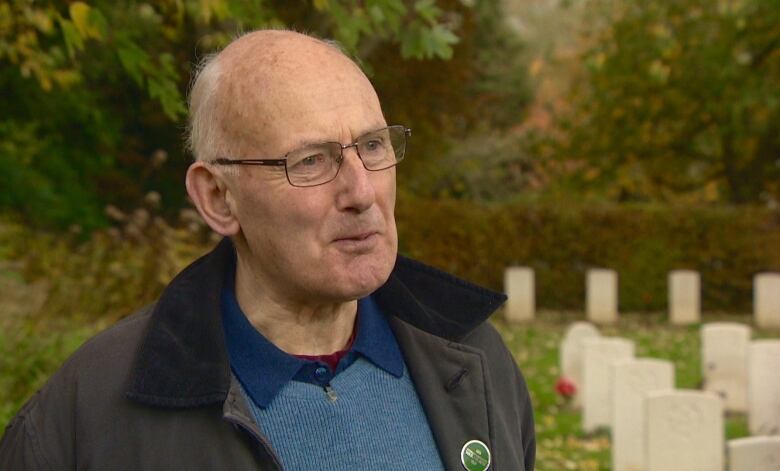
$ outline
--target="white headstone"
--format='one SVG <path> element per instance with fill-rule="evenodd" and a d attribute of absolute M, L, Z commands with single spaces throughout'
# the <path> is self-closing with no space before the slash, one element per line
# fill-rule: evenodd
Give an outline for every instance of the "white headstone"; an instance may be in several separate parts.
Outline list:
<path fill-rule="evenodd" d="M 780 471 L 780 436 L 760 436 L 730 440 L 728 443 L 729 465 L 729 471 Z"/>
<path fill-rule="evenodd" d="M 689 270 L 679 270 L 670 272 L 668 281 L 669 287 L 669 308 L 670 320 L 672 324 L 679 325 L 693 324 L 700 322 L 700 277 L 698 272 Z"/>
<path fill-rule="evenodd" d="M 780 435 L 780 340 L 758 340 L 751 343 L 748 355 L 748 422 L 751 435 Z"/>
<path fill-rule="evenodd" d="M 721 399 L 713 393 L 688 390 L 649 392 L 644 402 L 646 422 L 645 428 L 647 471 L 724 471 L 724 439 L 723 408 Z"/>
<path fill-rule="evenodd" d="M 726 411 L 745 412 L 747 407 L 747 373 L 746 369 L 748 352 L 751 336 L 751 328 L 743 324 L 723 322 L 705 324 L 701 329 L 701 361 L 703 382 L 703 389 L 720 395 L 723 399 Z"/>
<path fill-rule="evenodd" d="M 780 273 L 762 273 L 756 275 L 754 279 L 754 315 L 756 324 L 762 328 L 780 328 Z"/>
<path fill-rule="evenodd" d="M 576 392 L 572 400 L 572 405 L 576 408 L 580 408 L 582 403 L 584 344 L 584 339 L 601 337 L 598 329 L 593 325 L 587 322 L 582 321 L 578 321 L 571 324 L 566 331 L 560 347 L 560 362 L 561 376 L 573 382 L 576 387 Z"/>
<path fill-rule="evenodd" d="M 535 316 L 535 285 L 534 272 L 531 268 L 523 267 L 511 267 L 506 269 L 504 279 L 505 291 L 508 298 L 506 306 L 505 315 L 508 322 L 523 322 L 533 320 Z"/>
<path fill-rule="evenodd" d="M 583 393 L 583 431 L 592 432 L 601 427 L 609 427 L 611 422 L 612 400 L 611 364 L 616 361 L 634 358 L 634 343 L 630 340 L 614 337 L 591 338 L 584 341 Z"/>
<path fill-rule="evenodd" d="M 614 323 L 618 317 L 618 279 L 617 274 L 614 270 L 608 269 L 591 269 L 587 271 L 586 294 L 586 310 L 588 320 L 600 324 L 605 324 Z"/>
<path fill-rule="evenodd" d="M 675 385 L 673 363 L 663 360 L 644 358 L 641 359 L 624 360 L 613 363 L 612 368 L 613 393 L 612 428 L 612 471 L 640 471 L 645 469 L 646 462 L 644 436 L 644 399 L 648 392 L 673 389 Z"/>

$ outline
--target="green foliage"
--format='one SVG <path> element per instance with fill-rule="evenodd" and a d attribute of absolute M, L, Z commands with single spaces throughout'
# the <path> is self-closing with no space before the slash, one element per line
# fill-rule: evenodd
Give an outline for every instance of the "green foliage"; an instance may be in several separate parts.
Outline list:
<path fill-rule="evenodd" d="M 526 190 L 539 186 L 539 176 L 534 167 L 535 159 L 524 137 L 498 131 L 484 131 L 467 137 L 453 138 L 449 141 L 449 148 L 443 156 L 436 160 L 436 165 L 429 165 L 408 181 L 403 183 L 405 187 L 416 195 L 426 197 L 461 199 L 479 203 L 517 200 Z"/>
<path fill-rule="evenodd" d="M 94 320 L 113 321 L 155 300 L 174 276 L 198 257 L 208 251 L 214 242 L 206 232 L 204 225 L 193 210 L 184 210 L 175 228 L 156 215 L 153 207 L 159 195 L 152 194 L 147 198 L 149 207 L 142 207 L 126 215 L 115 207 L 109 207 L 108 214 L 119 226 L 95 231 L 86 238 L 77 233 L 59 234 L 30 230 L 22 226 L 0 227 L 0 245 L 7 248 L 6 258 L 20 262 L 19 272 L 29 281 L 46 280 L 46 295 L 39 310 L 28 314 L 34 319 Z"/>
<path fill-rule="evenodd" d="M 577 82 L 571 95 L 572 109 L 565 127 L 565 140 L 556 144 L 558 157 L 572 164 L 569 183 L 580 192 L 602 194 L 615 201 L 726 201 L 736 203 L 776 202 L 780 197 L 780 167 L 777 160 L 780 151 L 780 1 L 755 0 L 710 2 L 705 0 L 665 0 L 649 2 L 594 0 L 590 6 L 589 24 L 594 25 L 585 40 L 588 46 L 580 58 L 585 67 L 583 80 Z"/>
<path fill-rule="evenodd" d="M 504 268 L 513 265 L 531 266 L 536 271 L 537 303 L 541 306 L 554 309 L 579 309 L 584 301 L 585 271 L 592 267 L 606 267 L 618 270 L 620 306 L 621 311 L 657 311 L 666 309 L 667 297 L 666 285 L 668 272 L 677 269 L 697 269 L 702 275 L 703 306 L 704 310 L 746 312 L 751 310 L 753 276 L 760 271 L 780 271 L 780 216 L 774 211 L 751 208 L 620 206 L 563 206 L 550 203 L 533 205 L 521 202 L 499 205 L 479 205 L 453 201 L 421 200 L 402 194 L 396 209 L 402 252 L 495 289 L 502 290 Z"/>
<path fill-rule="evenodd" d="M 349 51 L 366 60 L 376 48 L 385 47 L 406 59 L 440 60 L 451 57 L 458 39 L 448 11 L 432 1 L 370 0 L 316 0 L 308 2 L 221 0 L 169 0 L 145 3 L 108 0 L 31 2 L 27 0 L 12 0 L 0 4 L 0 87 L 14 91 L 0 106 L 0 162 L 6 170 L 0 176 L 4 194 L 0 199 L 0 210 L 12 212 L 31 225 L 61 229 L 77 223 L 85 231 L 108 225 L 103 210 L 107 204 L 130 210 L 152 189 L 159 190 L 172 212 L 185 205 L 181 178 L 188 160 L 182 149 L 181 131 L 186 111 L 183 98 L 191 67 L 202 54 L 226 45 L 236 33 L 262 27 L 290 26 L 341 40 Z M 171 157 L 165 167 L 151 161 L 162 151 Z"/>
<path fill-rule="evenodd" d="M 502 146 L 501 155 L 487 163 L 488 172 L 496 173 L 517 147 L 511 138 L 505 136 L 508 130 L 522 119 L 532 96 L 523 44 L 506 25 L 502 2 L 475 1 L 472 7 L 464 7 L 462 0 L 448 0 L 440 2 L 458 28 L 460 39 L 450 60 L 430 59 L 412 63 L 406 61 L 393 48 L 379 47 L 364 56 L 374 73 L 371 78 L 377 89 L 388 120 L 405 124 L 413 129 L 408 158 L 399 169 L 399 184 L 416 195 L 427 197 L 444 195 L 462 198 L 483 198 L 492 190 L 486 187 L 463 189 L 465 169 L 458 168 L 459 163 L 466 158 L 466 149 L 474 149 L 480 140 L 490 141 L 497 137 Z M 476 184 L 493 183 L 497 180 L 482 176 L 469 181 Z M 519 187 L 506 184 L 501 190 L 517 191 Z M 517 175 L 512 174 L 506 179 L 515 182 Z M 480 150 L 479 157 L 485 156 L 487 150 Z M 487 148 L 496 148 L 494 144 L 487 142 Z M 467 160 L 477 162 L 476 155 Z M 513 156 L 519 161 L 525 157 Z M 498 159 L 495 167 L 490 164 Z"/>

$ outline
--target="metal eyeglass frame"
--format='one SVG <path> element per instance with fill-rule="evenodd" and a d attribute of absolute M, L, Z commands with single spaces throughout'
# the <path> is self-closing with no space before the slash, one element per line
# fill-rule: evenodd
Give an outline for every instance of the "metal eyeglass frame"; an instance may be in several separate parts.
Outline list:
<path fill-rule="evenodd" d="M 209 164 L 224 165 L 236 165 L 281 166 L 285 166 L 285 174 L 289 184 L 295 187 L 312 187 L 326 184 L 332 181 L 337 177 L 344 159 L 344 150 L 354 147 L 363 167 L 368 171 L 379 171 L 388 169 L 394 167 L 405 157 L 406 151 L 407 138 L 411 136 L 411 129 L 401 125 L 393 125 L 368 132 L 360 136 L 350 144 L 343 144 L 333 141 L 324 142 L 316 145 L 337 144 L 341 148 L 337 164 L 337 168 L 335 174 L 328 180 L 311 185 L 297 185 L 292 183 L 287 168 L 287 156 L 292 153 L 301 149 L 296 149 L 289 152 L 281 158 L 271 159 L 237 159 L 219 158 L 208 161 Z M 399 159 L 396 155 L 396 160 L 394 164 L 378 169 L 370 169 L 366 166 L 358 149 L 358 141 L 365 136 L 391 128 L 402 129 L 404 138 L 404 153 Z"/>

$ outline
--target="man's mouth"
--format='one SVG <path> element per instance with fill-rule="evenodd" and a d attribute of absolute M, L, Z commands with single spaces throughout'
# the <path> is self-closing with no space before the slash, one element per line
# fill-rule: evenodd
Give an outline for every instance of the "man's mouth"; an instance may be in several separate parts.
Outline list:
<path fill-rule="evenodd" d="M 375 247 L 379 239 L 379 233 L 375 231 L 368 232 L 363 232 L 355 234 L 351 234 L 344 237 L 340 237 L 334 240 L 334 244 L 342 250 L 353 252 L 362 252 L 369 251 Z"/>
<path fill-rule="evenodd" d="M 374 235 L 379 234 L 375 231 L 368 231 L 370 232 L 365 232 L 357 234 L 337 238 L 336 241 L 360 241 L 365 240 L 369 238 Z"/>

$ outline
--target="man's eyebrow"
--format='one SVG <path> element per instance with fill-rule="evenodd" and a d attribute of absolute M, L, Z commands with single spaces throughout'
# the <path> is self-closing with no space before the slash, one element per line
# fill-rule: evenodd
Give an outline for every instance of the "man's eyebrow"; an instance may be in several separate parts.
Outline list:
<path fill-rule="evenodd" d="M 311 138 L 305 137 L 294 142 L 294 143 L 285 155 L 298 149 L 330 142 L 341 142 L 337 139 Z M 378 124 L 375 126 L 371 126 L 367 127 L 361 132 L 356 135 L 354 139 L 357 139 L 365 135 L 378 130 L 383 129 L 388 125 Z"/>
<path fill-rule="evenodd" d="M 292 151 L 296 150 L 300 148 L 322 144 L 328 142 L 337 142 L 331 139 L 315 138 L 303 138 L 295 142 L 291 150 Z"/>

